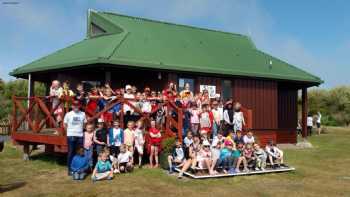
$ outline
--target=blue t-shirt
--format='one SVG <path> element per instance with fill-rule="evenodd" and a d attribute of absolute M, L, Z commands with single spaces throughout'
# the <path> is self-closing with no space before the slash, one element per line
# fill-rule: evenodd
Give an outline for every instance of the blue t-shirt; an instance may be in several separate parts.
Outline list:
<path fill-rule="evenodd" d="M 84 156 L 79 155 L 75 155 L 72 160 L 71 165 L 70 167 L 72 172 L 81 172 L 85 171 L 88 167 L 88 158 Z"/>
<path fill-rule="evenodd" d="M 223 148 L 220 152 L 220 160 L 224 160 L 225 158 L 233 156 L 232 155 L 232 150 L 226 149 L 228 148 Z"/>
<path fill-rule="evenodd" d="M 109 160 L 104 161 L 100 160 L 99 160 L 96 165 L 96 168 L 98 173 L 102 173 L 108 171 L 110 171 L 112 167 L 112 166 Z"/>

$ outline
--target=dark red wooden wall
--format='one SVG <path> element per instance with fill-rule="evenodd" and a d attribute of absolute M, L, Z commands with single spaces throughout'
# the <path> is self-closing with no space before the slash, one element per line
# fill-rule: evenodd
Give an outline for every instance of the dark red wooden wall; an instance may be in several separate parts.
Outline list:
<path fill-rule="evenodd" d="M 234 100 L 241 103 L 245 107 L 253 110 L 253 129 L 278 129 L 278 123 L 277 96 L 277 82 L 273 81 L 269 81 L 252 79 L 234 79 L 233 88 L 233 96 Z"/>

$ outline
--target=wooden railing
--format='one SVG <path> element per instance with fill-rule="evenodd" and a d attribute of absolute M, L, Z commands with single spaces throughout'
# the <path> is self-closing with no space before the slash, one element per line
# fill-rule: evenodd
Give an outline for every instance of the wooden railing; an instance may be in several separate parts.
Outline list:
<path fill-rule="evenodd" d="M 21 130 L 34 133 L 39 133 L 46 129 L 50 129 L 55 130 L 57 135 L 61 136 L 65 136 L 63 121 L 58 122 L 54 114 L 59 106 L 63 109 L 60 115 L 62 118 L 69 111 L 71 102 L 73 101 L 73 97 L 62 97 L 54 108 L 52 106 L 52 98 L 35 96 L 29 98 L 13 96 L 12 99 L 13 103 L 13 107 L 11 124 L 12 132 L 22 131 Z M 158 103 L 157 107 L 153 108 L 150 113 L 145 113 L 133 104 L 138 100 L 119 98 L 112 101 L 101 110 L 95 114 L 87 114 L 88 118 L 88 122 L 93 122 L 102 116 L 102 114 L 108 111 L 117 105 L 121 105 L 119 116 L 121 127 L 124 127 L 124 105 L 127 105 L 143 119 L 149 121 L 152 114 L 156 113 L 161 107 L 166 107 L 166 118 L 165 125 L 159 125 L 164 132 L 166 136 L 173 136 L 175 135 L 171 128 L 176 128 L 179 138 L 182 138 L 182 121 L 183 114 L 182 109 L 177 107 L 173 102 L 167 101 L 163 101 Z M 170 116 L 169 113 L 174 113 L 178 114 L 176 119 Z"/>

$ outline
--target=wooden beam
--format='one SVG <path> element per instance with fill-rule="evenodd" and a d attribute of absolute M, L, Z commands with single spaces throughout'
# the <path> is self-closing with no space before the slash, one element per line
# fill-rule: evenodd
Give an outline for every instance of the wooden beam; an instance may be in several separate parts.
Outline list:
<path fill-rule="evenodd" d="M 305 87 L 303 88 L 302 89 L 302 137 L 305 138 L 307 137 L 307 121 L 308 107 L 308 103 L 307 88 Z"/>

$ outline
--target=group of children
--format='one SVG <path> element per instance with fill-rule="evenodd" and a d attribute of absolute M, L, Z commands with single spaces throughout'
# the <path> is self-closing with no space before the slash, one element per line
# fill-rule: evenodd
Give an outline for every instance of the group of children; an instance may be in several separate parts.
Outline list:
<path fill-rule="evenodd" d="M 274 143 L 271 141 L 266 145 L 265 149 L 261 148 L 259 144 L 255 142 L 255 138 L 250 130 L 246 135 L 242 136 L 241 131 L 238 130 L 236 133 L 232 132 L 225 137 L 221 131 L 212 139 L 210 139 L 205 136 L 193 135 L 191 131 L 188 132 L 182 144 L 178 139 L 172 153 L 172 154 L 168 156 L 169 173 L 173 173 L 175 168 L 181 169 L 177 178 L 182 178 L 184 172 L 189 170 L 194 173 L 199 170 L 202 171 L 208 171 L 210 175 L 215 175 L 220 173 L 231 174 L 240 173 L 242 169 L 243 172 L 256 171 L 265 171 L 267 161 L 272 168 L 284 167 L 283 158 L 283 151 L 276 147 Z"/>
<path fill-rule="evenodd" d="M 80 180 L 85 178 L 86 172 L 91 171 L 93 180 L 112 179 L 114 174 L 132 171 L 134 164 L 134 154 L 138 156 L 138 166 L 141 167 L 145 147 L 149 155 L 150 167 L 159 167 L 158 157 L 162 136 L 160 131 L 164 126 L 166 115 L 177 116 L 176 112 L 171 111 L 161 104 L 165 101 L 170 101 L 183 110 L 183 127 L 182 134 L 185 138 L 176 142 L 173 154 L 168 157 L 169 171 L 173 172 L 175 166 L 181 169 L 180 178 L 186 170 L 207 169 L 209 174 L 226 173 L 238 173 L 241 169 L 249 172 L 249 167 L 253 170 L 264 170 L 267 161 L 275 167 L 275 161 L 279 165 L 283 165 L 283 152 L 271 143 L 263 150 L 255 141 L 251 131 L 242 137 L 241 133 L 245 124 L 245 119 L 239 102 L 234 103 L 230 98 L 224 103 L 218 95 L 211 99 L 207 90 L 194 95 L 188 83 L 184 84 L 184 89 L 179 93 L 175 84 L 171 82 L 162 92 L 151 91 L 147 86 L 141 94 L 135 86 L 127 85 L 123 88 L 114 90 L 107 83 L 102 87 L 94 87 L 87 91 L 82 84 L 78 84 L 75 91 L 69 89 L 69 84 L 65 82 L 62 88 L 59 81 L 53 81 L 50 90 L 50 96 L 54 113 L 58 122 L 62 119 L 61 115 L 67 103 L 62 102 L 61 98 L 65 96 L 74 97 L 74 101 L 79 101 L 88 117 L 101 112 L 96 128 L 94 124 L 87 123 L 84 134 L 84 146 L 78 148 L 70 166 L 74 179 Z M 150 125 L 145 126 L 140 113 L 147 113 L 151 119 Z M 125 129 L 121 128 L 119 120 L 120 113 L 123 113 L 123 125 L 127 125 Z M 114 100 L 121 98 L 129 102 L 122 106 Z M 103 110 L 112 103 L 108 110 Z"/>
<path fill-rule="evenodd" d="M 158 167 L 159 163 L 158 158 L 159 148 L 161 141 L 161 132 L 156 127 L 155 121 L 151 121 L 150 126 L 147 132 L 142 120 L 138 120 L 135 125 L 134 121 L 129 121 L 125 130 L 121 128 L 118 120 L 115 120 L 110 128 L 107 127 L 103 119 L 99 119 L 95 130 L 95 124 L 88 123 L 85 130 L 83 147 L 78 147 L 76 154 L 73 158 L 70 168 L 74 180 L 80 180 L 84 179 L 89 171 L 92 172 L 92 180 L 94 181 L 106 179 L 109 180 L 113 178 L 113 174 L 119 173 L 132 172 L 134 165 L 134 154 L 138 154 L 138 165 L 140 169 L 142 166 L 142 162 L 145 146 L 149 154 L 150 167 Z M 94 163 L 94 154 L 97 158 Z M 95 166 L 92 164 L 96 163 Z"/>

